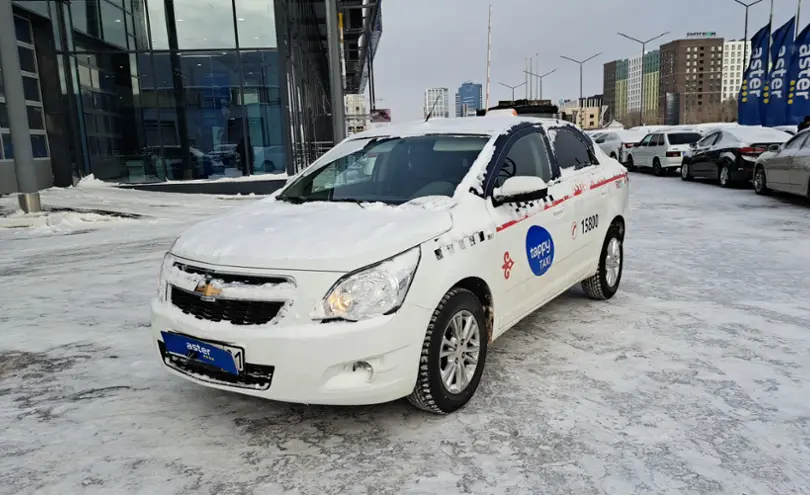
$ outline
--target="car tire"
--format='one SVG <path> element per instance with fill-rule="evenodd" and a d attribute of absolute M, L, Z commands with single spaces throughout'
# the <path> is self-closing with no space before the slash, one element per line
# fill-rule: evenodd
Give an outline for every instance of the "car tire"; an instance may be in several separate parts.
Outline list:
<path fill-rule="evenodd" d="M 581 286 L 588 297 L 597 300 L 607 300 L 613 297 L 618 290 L 621 280 L 623 268 L 623 236 L 620 228 L 613 224 L 608 230 L 600 256 L 597 273 L 591 277 L 582 281 Z"/>
<path fill-rule="evenodd" d="M 661 167 L 659 159 L 656 156 L 653 161 L 652 169 L 655 176 L 659 176 L 660 177 L 663 173 L 663 171 Z"/>
<path fill-rule="evenodd" d="M 753 183 L 754 191 L 759 195 L 766 195 L 770 193 L 770 191 L 767 187 L 767 180 L 765 171 L 762 166 L 757 166 L 754 172 L 754 176 Z"/>
<path fill-rule="evenodd" d="M 631 154 L 627 159 L 625 166 L 626 167 L 628 171 L 634 171 L 636 170 L 632 156 Z"/>
<path fill-rule="evenodd" d="M 419 409 L 438 414 L 449 414 L 466 405 L 474 394 L 479 384 L 485 363 L 489 337 L 488 320 L 481 302 L 471 291 L 460 288 L 453 288 L 445 294 L 431 317 L 423 343 L 416 384 L 412 392 L 407 398 L 410 403 Z M 467 384 L 457 391 L 453 391 L 451 386 L 447 385 L 442 375 L 452 363 L 453 356 L 440 356 L 444 352 L 458 352 L 455 357 L 456 363 L 461 356 L 462 362 L 475 359 L 475 367 Z M 473 317 L 469 322 L 474 322 L 477 327 L 477 337 L 471 339 L 462 347 L 458 346 L 454 349 L 447 348 L 445 341 L 449 343 L 464 336 L 458 336 L 457 325 L 453 324 L 459 316 L 466 318 Z M 451 379 L 459 380 L 459 374 L 451 372 Z M 475 354 L 470 349 L 476 348 L 472 343 L 477 339 L 478 344 Z M 450 338 L 444 338 L 450 333 Z"/>
<path fill-rule="evenodd" d="M 617 155 L 615 153 L 611 153 L 610 156 L 610 158 L 617 160 L 618 160 Z"/>
<path fill-rule="evenodd" d="M 691 172 L 690 167 L 688 163 L 684 161 L 681 165 L 681 171 L 680 169 L 681 179 L 684 181 L 692 181 L 693 179 Z"/>
<path fill-rule="evenodd" d="M 730 188 L 732 184 L 730 177 L 730 170 L 728 164 L 722 163 L 718 169 L 718 182 L 721 187 L 726 188 Z"/>

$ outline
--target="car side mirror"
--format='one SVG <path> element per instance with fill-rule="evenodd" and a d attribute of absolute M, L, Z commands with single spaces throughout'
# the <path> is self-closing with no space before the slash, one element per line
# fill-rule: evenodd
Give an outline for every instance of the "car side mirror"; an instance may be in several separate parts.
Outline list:
<path fill-rule="evenodd" d="M 768 151 L 773 152 L 779 152 L 781 149 L 781 145 L 779 144 L 773 144 L 768 147 Z"/>
<path fill-rule="evenodd" d="M 693 149 L 697 148 L 697 142 L 694 142 L 689 144 L 689 148 Z"/>
<path fill-rule="evenodd" d="M 548 195 L 548 186 L 544 180 L 538 177 L 528 176 L 515 176 L 506 179 L 500 188 L 496 188 L 493 192 L 493 203 L 497 206 L 508 203 L 535 201 L 543 199 Z"/>

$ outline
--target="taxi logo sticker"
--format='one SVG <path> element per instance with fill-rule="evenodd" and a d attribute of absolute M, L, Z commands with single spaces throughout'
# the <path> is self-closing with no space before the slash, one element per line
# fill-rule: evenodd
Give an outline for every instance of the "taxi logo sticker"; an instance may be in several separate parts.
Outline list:
<path fill-rule="evenodd" d="M 571 229 L 571 233 L 572 239 L 576 239 L 579 228 L 578 224 L 576 221 L 572 223 Z"/>
<path fill-rule="evenodd" d="M 547 272 L 553 263 L 554 255 L 554 243 L 551 235 L 545 228 L 534 225 L 529 228 L 526 235 L 526 251 L 529 265 L 533 273 L 537 276 L 541 276 Z"/>
<path fill-rule="evenodd" d="M 504 253 L 503 258 L 504 263 L 502 266 L 504 273 L 504 279 L 508 280 L 511 274 L 511 270 L 515 264 L 511 257 L 510 253 L 508 251 Z"/>

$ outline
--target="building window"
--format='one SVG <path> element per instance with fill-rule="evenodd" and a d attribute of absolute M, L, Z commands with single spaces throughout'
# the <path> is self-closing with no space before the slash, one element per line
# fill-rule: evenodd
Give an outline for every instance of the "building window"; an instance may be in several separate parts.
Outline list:
<path fill-rule="evenodd" d="M 203 2 L 184 0 L 175 0 L 176 25 L 178 45 L 181 50 L 196 49 L 227 49 L 236 47 L 233 20 L 233 13 L 231 0 L 211 0 Z M 264 26 L 265 29 L 274 31 L 274 26 Z M 151 1 L 149 5 L 150 9 L 153 4 L 159 2 Z"/>

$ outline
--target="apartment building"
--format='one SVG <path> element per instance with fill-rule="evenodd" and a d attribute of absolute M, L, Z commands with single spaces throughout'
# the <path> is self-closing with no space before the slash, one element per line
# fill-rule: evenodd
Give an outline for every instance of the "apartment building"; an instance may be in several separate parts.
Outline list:
<path fill-rule="evenodd" d="M 432 116 L 437 118 L 441 117 L 445 118 L 449 117 L 449 88 L 430 88 L 425 90 L 424 95 L 424 100 L 423 113 L 426 118 L 430 113 Z"/>
<path fill-rule="evenodd" d="M 369 114 L 366 103 L 366 98 L 364 94 L 349 94 L 345 96 L 346 106 L 345 115 L 346 113 L 347 129 L 349 134 L 353 134 L 365 131 L 369 128 Z"/>
<path fill-rule="evenodd" d="M 616 120 L 620 120 L 626 116 L 628 112 L 628 89 L 629 67 L 628 59 L 616 61 L 616 69 L 615 98 L 615 105 L 616 111 L 614 117 Z"/>
<path fill-rule="evenodd" d="M 654 50 L 645 54 L 644 61 L 643 70 L 644 88 L 642 97 L 643 101 L 644 117 L 645 123 L 658 123 L 659 117 L 658 99 L 660 79 L 660 50 Z"/>
<path fill-rule="evenodd" d="M 603 103 L 606 107 L 606 121 L 610 121 L 616 119 L 616 77 L 617 61 L 612 61 L 604 64 L 603 79 Z"/>
<path fill-rule="evenodd" d="M 699 122 L 701 113 L 710 105 L 720 103 L 722 95 L 723 56 L 724 42 L 722 38 L 705 37 L 676 40 L 660 46 L 660 64 L 658 106 L 658 113 L 666 124 Z M 667 109 L 668 94 L 670 103 L 677 100 L 677 106 Z"/>
<path fill-rule="evenodd" d="M 742 82 L 742 75 L 747 63 L 747 59 L 751 53 L 750 41 L 738 40 L 724 41 L 723 52 L 723 61 L 722 84 L 721 96 L 723 101 L 737 98 Z"/>
<path fill-rule="evenodd" d="M 579 100 L 560 100 L 558 107 L 565 119 L 578 125 L 583 129 L 595 129 L 601 127 L 601 120 L 604 101 L 603 95 L 595 95 L 582 98 L 581 107 Z"/>
<path fill-rule="evenodd" d="M 459 88 L 455 96 L 455 113 L 457 117 L 475 116 L 477 110 L 483 108 L 483 85 L 475 83 L 466 80 Z"/>

